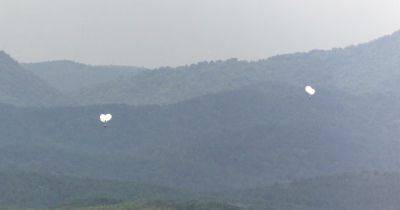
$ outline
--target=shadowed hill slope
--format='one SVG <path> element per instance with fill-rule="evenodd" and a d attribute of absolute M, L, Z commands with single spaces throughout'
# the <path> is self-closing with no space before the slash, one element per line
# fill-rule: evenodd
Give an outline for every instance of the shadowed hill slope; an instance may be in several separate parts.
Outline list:
<path fill-rule="evenodd" d="M 133 107 L 117 105 L 67 108 L 31 109 L 21 109 L 1 106 L 0 111 L 8 115 L 0 115 L 0 121 L 7 122 L 0 125 L 0 144 L 0 168 L 16 168 L 20 170 L 36 170 L 42 173 L 52 173 L 153 183 L 159 185 L 189 189 L 197 191 L 247 188 L 300 178 L 350 171 L 371 170 L 399 170 L 399 144 L 396 137 L 398 133 L 396 116 L 399 116 L 395 99 L 376 100 L 368 98 L 359 98 L 328 90 L 320 89 L 317 95 L 310 100 L 305 94 L 302 87 L 292 87 L 285 84 L 260 84 L 233 91 L 214 95 L 210 95 L 179 103 L 166 106 L 155 106 Z M 113 113 L 114 119 L 105 130 L 98 121 L 98 115 L 105 112 Z"/>
<path fill-rule="evenodd" d="M 63 206 L 73 206 L 76 208 L 80 206 L 95 205 L 107 205 L 130 201 L 131 202 L 135 201 L 142 202 L 158 200 L 174 200 L 178 201 L 190 198 L 189 194 L 163 187 L 141 184 L 83 178 L 76 178 L 57 175 L 42 175 L 34 173 L 10 172 L 0 172 L 0 182 L 1 186 L 0 191 L 0 206 L 5 206 L 21 208 L 53 208 Z"/>
<path fill-rule="evenodd" d="M 26 70 L 8 55 L 1 51 L 0 54 L 0 103 L 5 103 L 20 106 L 43 106 L 66 105 L 74 103 L 47 83 L 36 76 L 30 71 Z"/>

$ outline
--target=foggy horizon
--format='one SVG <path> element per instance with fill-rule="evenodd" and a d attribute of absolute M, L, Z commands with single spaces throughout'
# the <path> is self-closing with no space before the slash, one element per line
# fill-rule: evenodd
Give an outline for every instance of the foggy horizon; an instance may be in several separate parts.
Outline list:
<path fill-rule="evenodd" d="M 238 0 L 230 1 L 223 0 L 189 1 L 175 0 L 166 2 L 158 0 L 142 1 L 121 0 L 117 2 L 106 0 L 81 2 L 77 0 L 68 1 L 62 0 L 57 1 L 45 0 L 30 1 L 14 0 L 0 0 L 0 27 L 4 30 L 0 35 L 0 48 L 17 60 L 26 63 L 59 60 L 70 60 L 91 65 L 124 65 L 154 68 L 165 66 L 175 67 L 204 61 L 221 60 L 232 58 L 251 61 L 268 58 L 275 55 L 308 51 L 316 49 L 326 50 L 337 47 L 345 47 L 367 42 L 399 30 L 400 2 L 392 0 L 376 1 L 365 3 L 361 0 L 320 2 L 316 0 L 305 0 L 294 5 L 290 0 L 280 1 L 276 0 L 266 1 L 258 0 L 242 1 Z"/>

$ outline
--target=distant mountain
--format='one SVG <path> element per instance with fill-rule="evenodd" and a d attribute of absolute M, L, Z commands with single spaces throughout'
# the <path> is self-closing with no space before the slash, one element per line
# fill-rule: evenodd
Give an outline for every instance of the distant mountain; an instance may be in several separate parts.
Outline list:
<path fill-rule="evenodd" d="M 143 72 L 135 76 L 122 78 L 119 80 L 89 87 L 80 91 L 79 100 L 87 104 L 110 104 L 121 103 L 135 105 L 158 104 L 170 104 L 204 95 L 237 89 L 252 84 L 263 82 L 282 82 L 296 86 L 304 86 L 309 83 L 319 88 L 333 89 L 345 92 L 351 95 L 379 95 L 384 94 L 399 97 L 398 91 L 399 87 L 400 51 L 400 31 L 388 36 L 386 36 L 368 43 L 344 48 L 338 48 L 326 51 L 316 50 L 306 53 L 300 53 L 276 56 L 268 59 L 255 62 L 240 61 L 233 59 L 226 61 L 204 62 L 193 65 L 174 68 L 162 68 L 157 70 Z"/>
<path fill-rule="evenodd" d="M 42 106 L 65 105 L 72 104 L 73 102 L 46 82 L 42 80 L 31 72 L 25 69 L 16 61 L 12 59 L 9 55 L 2 51 L 0 51 L 0 103 L 5 103 L 20 106 Z"/>
<path fill-rule="evenodd" d="M 396 116 L 400 116 L 398 108 L 399 103 L 393 98 L 383 98 L 357 97 L 329 89 L 319 89 L 318 95 L 309 100 L 302 88 L 285 84 L 264 83 L 228 92 L 205 96 L 171 105 L 134 107 L 121 105 L 39 109 L 35 108 L 23 109 L 13 107 L 1 106 L 0 111 L 8 115 L 0 115 L 1 124 L 0 129 L 0 170 L 12 169 L 34 171 L 41 173 L 130 181 L 201 191 L 248 188 L 290 181 L 295 179 L 366 170 L 395 171 L 400 169 L 400 145 L 397 140 L 399 123 Z M 98 121 L 98 114 L 107 112 L 113 113 L 114 117 L 106 129 Z"/>
<path fill-rule="evenodd" d="M 364 95 L 375 96 L 383 95 L 400 98 L 398 92 L 400 60 L 400 31 L 391 35 L 380 38 L 364 44 L 343 48 L 338 48 L 326 51 L 316 50 L 306 53 L 300 53 L 276 56 L 268 59 L 255 62 L 242 61 L 235 59 L 224 61 L 203 62 L 196 64 L 174 68 L 162 68 L 150 71 L 142 68 L 118 66 L 95 66 L 76 63 L 69 61 L 58 61 L 28 64 L 21 65 L 35 74 L 28 77 L 39 78 L 46 83 L 50 84 L 72 100 L 82 105 L 108 104 L 153 105 L 171 104 L 205 95 L 238 89 L 246 86 L 263 82 L 282 82 L 295 86 L 302 86 L 309 84 L 319 88 L 332 89 L 352 95 L 360 96 Z M 9 92 L 16 88 L 4 87 L 0 95 L 4 103 L 19 104 L 20 96 L 14 96 Z M 3 67 L 13 62 L 14 68 L 22 67 L 3 53 L 2 57 Z M 32 89 L 33 93 L 28 95 L 43 94 L 43 84 Z M 49 94 L 41 101 L 60 101 L 58 100 L 46 100 L 46 97 L 52 98 L 56 93 Z"/>
<path fill-rule="evenodd" d="M 392 35 L 361 45 L 346 48 L 278 56 L 263 61 L 249 62 L 234 60 L 206 63 L 172 69 L 168 68 L 142 72 L 98 85 L 93 80 L 90 87 L 80 87 L 72 91 L 72 80 L 63 85 L 65 93 L 69 92 L 76 100 L 88 106 L 39 108 L 35 107 L 20 108 L 8 104 L 31 106 L 52 105 L 64 98 L 45 82 L 23 68 L 6 54 L 2 54 L 0 64 L 0 102 L 0 123 L 0 170 L 14 170 L 32 171 L 42 174 L 84 177 L 153 184 L 196 191 L 215 191 L 244 189 L 307 178 L 367 170 L 388 171 L 400 171 L 400 144 L 398 140 L 400 123 L 399 71 L 400 67 L 400 31 Z M 112 113 L 114 117 L 106 129 L 98 121 L 99 113 Z M 303 89 L 307 83 L 317 88 L 317 94 L 309 100 Z"/>
<path fill-rule="evenodd" d="M 59 90 L 64 93 L 72 96 L 77 94 L 81 89 L 105 84 L 111 81 L 115 82 L 121 80 L 126 77 L 130 77 L 135 75 L 140 72 L 145 71 L 145 69 L 143 68 L 124 66 L 97 66 L 78 63 L 71 61 L 64 60 L 62 61 L 56 61 L 36 63 L 22 64 L 25 68 L 31 71 L 36 75 L 58 89 Z"/>
<path fill-rule="evenodd" d="M 83 104 L 107 104 L 154 105 L 175 103 L 208 94 L 217 93 L 241 87 L 263 81 L 261 77 L 255 77 L 253 72 L 254 68 L 253 64 L 243 61 L 232 59 L 227 61 L 205 62 L 192 65 L 175 68 L 163 68 L 151 71 L 145 71 L 134 76 L 121 78 L 120 80 L 113 81 L 83 89 L 77 97 Z M 263 76 L 268 72 L 262 72 Z"/>

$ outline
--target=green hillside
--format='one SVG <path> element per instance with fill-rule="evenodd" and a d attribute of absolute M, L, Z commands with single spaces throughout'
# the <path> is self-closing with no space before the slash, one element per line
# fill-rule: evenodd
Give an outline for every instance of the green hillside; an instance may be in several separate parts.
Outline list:
<path fill-rule="evenodd" d="M 363 44 L 342 48 L 337 48 L 330 50 L 316 50 L 305 53 L 298 53 L 276 56 L 263 60 L 251 62 L 234 59 L 223 61 L 215 61 L 205 62 L 173 68 L 162 68 L 151 71 L 142 72 L 136 75 L 84 88 L 75 97 L 84 104 L 128 104 L 132 105 L 169 104 L 187 100 L 205 95 L 240 89 L 246 86 L 264 82 L 279 82 L 294 86 L 303 86 L 308 83 L 320 88 L 330 89 L 352 95 L 361 96 L 378 96 L 382 95 L 399 97 L 398 92 L 399 87 L 397 79 L 399 75 L 398 70 L 400 66 L 399 58 L 400 54 L 400 32 Z"/>
<path fill-rule="evenodd" d="M 149 185 L 124 182 L 100 180 L 67 177 L 58 175 L 41 175 L 32 173 L 12 172 L 0 173 L 0 206 L 6 206 L 18 208 L 52 208 L 66 206 L 75 207 L 97 205 L 107 205 L 130 201 L 138 201 L 142 202 L 156 200 L 176 200 L 176 201 L 188 199 L 191 197 L 189 193 L 185 193 L 167 188 Z"/>
<path fill-rule="evenodd" d="M 319 89 L 321 94 L 310 101 L 301 88 L 277 84 L 262 84 L 241 90 L 206 96 L 181 103 L 164 106 L 147 106 L 139 107 L 115 105 L 66 108 L 60 107 L 48 109 L 23 109 L 5 106 L 0 106 L 0 111 L 8 114 L 0 116 L 0 121 L 7 123 L 0 124 L 0 144 L 0 169 L 7 170 L 14 168 L 46 174 L 57 173 L 71 176 L 130 181 L 200 191 L 249 188 L 266 185 L 279 181 L 286 181 L 349 171 L 396 169 L 398 153 L 394 152 L 399 146 L 394 140 L 395 130 L 387 130 L 387 126 L 397 122 L 393 115 L 384 113 L 399 113 L 395 107 L 381 107 L 379 103 L 372 104 L 370 99 L 358 98 L 343 99 L 345 94 Z M 98 119 L 98 115 L 103 112 L 113 113 L 114 118 L 105 130 Z M 372 110 L 383 115 L 377 116 L 370 114 Z"/>
<path fill-rule="evenodd" d="M 140 185 L 128 183 L 71 178 L 58 176 L 49 177 L 25 173 L 1 174 L 0 205 L 9 207 L 0 209 L 28 210 L 25 208 L 43 209 L 72 210 L 241 210 L 339 210 L 375 210 L 379 209 L 392 210 L 397 210 L 400 203 L 398 196 L 400 192 L 400 174 L 396 173 L 362 172 L 363 173 L 326 176 L 299 180 L 288 183 L 279 183 L 269 186 L 246 190 L 211 193 L 191 194 L 175 191 L 170 189 L 145 185 Z"/>
<path fill-rule="evenodd" d="M 304 180 L 300 180 L 285 184 L 276 184 L 270 187 L 254 189 L 255 190 L 246 190 L 239 192 L 226 192 L 223 196 L 229 201 L 241 202 L 248 209 L 257 210 L 261 209 L 270 210 L 337 210 L 379 210 L 383 209 L 388 210 L 394 210 L 399 209 L 400 203 L 399 195 L 400 193 L 400 175 L 396 173 L 363 172 L 358 174 L 350 174 L 320 177 Z"/>
<path fill-rule="evenodd" d="M 193 201 L 177 203 L 178 202 L 164 202 L 160 201 L 158 202 L 149 202 L 144 204 L 130 203 L 126 203 L 111 205 L 103 205 L 88 207 L 74 208 L 72 209 L 79 210 L 240 210 L 241 208 L 237 206 L 224 203 L 214 202 L 207 202 Z M 71 208 L 71 207 L 64 207 L 57 210 L 66 210 Z"/>
<path fill-rule="evenodd" d="M 0 51 L 0 103 L 11 104 L 22 107 L 35 106 L 45 107 L 65 105 L 70 105 L 74 104 L 73 99 L 63 94 L 50 85 L 47 81 L 43 80 L 30 71 L 25 69 L 25 68 L 3 51 Z"/>

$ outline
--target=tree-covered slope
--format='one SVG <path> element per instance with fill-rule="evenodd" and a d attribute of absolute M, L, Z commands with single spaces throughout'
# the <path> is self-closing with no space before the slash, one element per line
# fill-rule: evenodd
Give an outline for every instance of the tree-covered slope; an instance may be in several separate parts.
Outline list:
<path fill-rule="evenodd" d="M 400 204 L 398 197 L 400 190 L 400 175 L 396 173 L 365 172 L 316 177 L 309 179 L 301 179 L 288 183 L 283 183 L 252 189 L 236 191 L 231 190 L 217 193 L 209 193 L 194 194 L 155 186 L 122 182 L 76 178 L 61 176 L 53 176 L 30 173 L 4 173 L 0 174 L 0 196 L 0 209 L 47 209 L 106 210 L 201 210 L 274 210 L 278 209 L 287 210 L 295 209 L 304 210 L 333 210 L 337 209 L 350 210 L 372 210 L 381 209 L 396 210 Z"/>
<path fill-rule="evenodd" d="M 86 207 L 78 208 L 72 208 L 78 210 L 241 210 L 242 208 L 238 206 L 233 205 L 222 202 L 215 202 L 193 201 L 180 202 L 168 201 L 154 201 L 156 202 L 138 203 L 124 203 L 112 205 L 98 205 Z M 67 209 L 69 209 L 64 207 L 59 210 Z"/>
<path fill-rule="evenodd" d="M 238 192 L 226 192 L 222 197 L 230 197 L 229 200 L 240 203 L 248 209 L 257 210 L 261 209 L 268 210 L 277 210 L 275 209 L 290 210 L 294 209 L 303 210 L 374 210 L 381 209 L 394 210 L 399 208 L 400 204 L 399 198 L 400 188 L 400 178 L 399 174 L 393 173 L 365 172 L 356 174 L 349 174 L 315 178 L 306 180 L 300 180 L 287 184 L 277 184 L 273 186 Z"/>
<path fill-rule="evenodd" d="M 261 81 L 260 78 L 255 78 L 251 72 L 252 66 L 247 62 L 237 61 L 235 58 L 228 61 L 221 61 L 209 63 L 205 62 L 197 64 L 175 68 L 163 68 L 151 71 L 146 71 L 131 77 L 126 77 L 119 80 L 106 83 L 83 89 L 77 97 L 85 104 L 126 104 L 137 105 L 160 104 L 168 104 L 177 102 L 208 94 L 221 92 L 252 84 L 256 81 Z"/>
<path fill-rule="evenodd" d="M 63 95 L 54 88 L 31 72 L 25 69 L 16 61 L 4 52 L 0 51 L 0 103 L 5 103 L 20 106 L 48 106 L 73 104 L 73 101 L 69 98 Z"/>
<path fill-rule="evenodd" d="M 399 169 L 398 143 L 396 137 L 398 132 L 396 128 L 398 112 L 395 99 L 376 100 L 368 98 L 359 98 L 329 90 L 320 89 L 317 95 L 310 100 L 303 91 L 303 87 L 292 87 L 285 84 L 261 84 L 242 89 L 214 95 L 210 95 L 168 106 L 152 106 L 134 107 L 119 105 L 39 109 L 34 108 L 24 109 L 1 106 L 0 111 L 7 115 L 0 115 L 0 169 L 16 168 L 20 170 L 35 170 L 42 173 L 50 173 L 89 177 L 134 181 L 187 189 L 197 191 L 247 188 L 300 178 L 350 171 L 358 171 L 366 169 L 389 170 Z M 103 128 L 98 121 L 98 114 L 108 112 L 115 116 L 107 128 Z"/>
<path fill-rule="evenodd" d="M 400 64 L 400 31 L 365 44 L 343 48 L 338 48 L 326 51 L 316 50 L 306 53 L 300 53 L 277 56 L 268 59 L 255 62 L 240 61 L 233 59 L 226 61 L 206 62 L 175 68 L 162 68 L 152 71 L 147 71 L 131 77 L 125 77 L 116 81 L 112 81 L 83 89 L 77 98 L 85 104 L 110 104 L 121 103 L 137 105 L 152 104 L 170 104 L 208 94 L 237 89 L 252 84 L 263 82 L 283 82 L 295 86 L 303 86 L 310 83 L 318 88 L 334 89 L 352 95 L 377 95 L 384 94 L 399 97 L 398 90 L 398 80 Z"/>
<path fill-rule="evenodd" d="M 72 207 L 76 208 L 94 205 L 107 205 L 116 204 L 124 202 L 147 202 L 161 200 L 171 200 L 180 201 L 190 199 L 190 194 L 167 188 L 149 185 L 124 182 L 91 179 L 87 178 L 75 178 L 58 175 L 42 175 L 34 173 L 12 172 L 0 172 L 0 206 L 5 206 L 17 208 L 42 208 Z"/>

